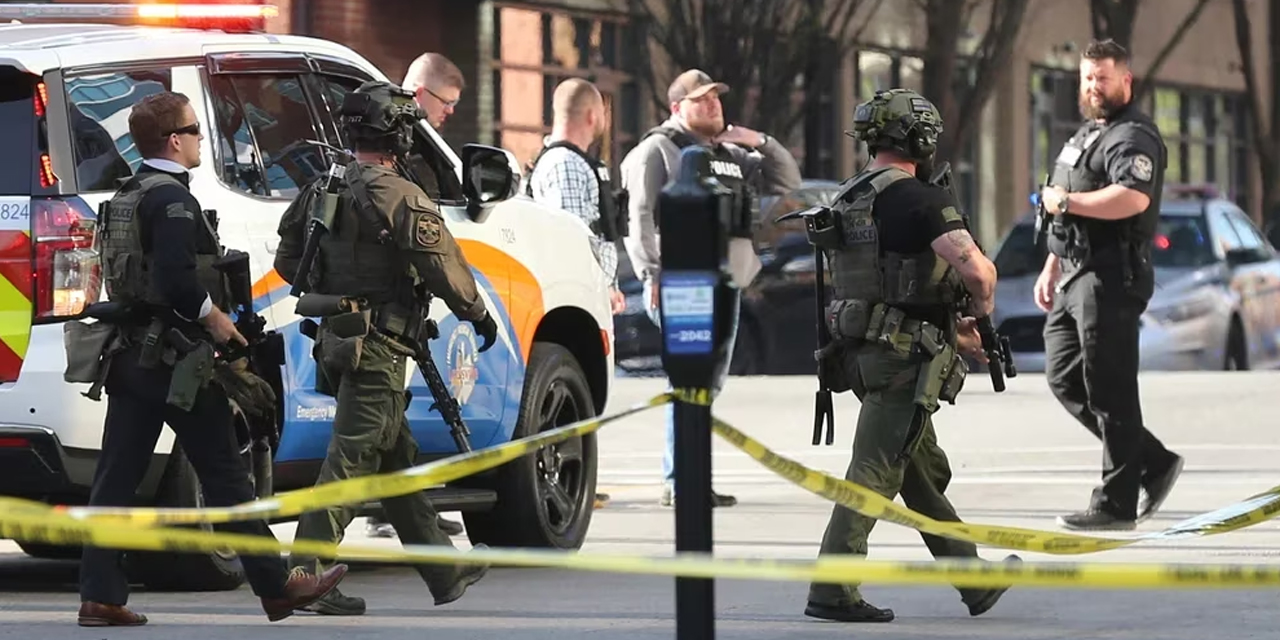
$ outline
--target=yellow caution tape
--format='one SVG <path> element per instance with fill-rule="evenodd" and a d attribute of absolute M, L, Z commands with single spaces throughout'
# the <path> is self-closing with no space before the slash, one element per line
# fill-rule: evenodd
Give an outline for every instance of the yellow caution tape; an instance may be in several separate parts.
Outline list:
<path fill-rule="evenodd" d="M 723 579 L 745 579 L 839 583 L 930 584 L 982 587 L 1020 585 L 1041 587 L 1179 589 L 1280 587 L 1280 566 L 1257 565 L 1012 563 L 948 559 L 922 562 L 869 560 L 826 556 L 812 561 L 719 558 L 704 553 L 680 553 L 662 558 L 538 549 L 473 549 L 466 552 L 445 546 L 365 547 L 304 540 L 283 542 L 267 537 L 184 529 L 140 528 L 121 521 L 87 521 L 76 519 L 42 504 L 0 497 L 0 537 L 51 545 L 83 545 L 109 548 L 190 553 L 232 550 L 242 555 L 261 555 L 288 552 L 347 561 L 402 563 L 488 563 L 499 566 L 547 567 L 585 571 Z"/>
<path fill-rule="evenodd" d="M 1222 534 L 1275 518 L 1280 512 L 1280 487 L 1276 487 L 1224 508 L 1188 519 L 1166 529 L 1129 538 L 1112 538 L 1043 531 L 1013 527 L 939 521 L 899 505 L 867 487 L 813 469 L 776 453 L 761 443 L 717 418 L 713 418 L 713 431 L 776 474 L 818 495 L 868 517 L 905 526 L 922 532 L 981 545 L 1061 555 L 1084 554 L 1124 547 L 1150 540 L 1165 540 Z"/>
<path fill-rule="evenodd" d="M 480 449 L 398 471 L 337 481 L 279 494 L 230 507 L 180 508 L 70 507 L 57 507 L 70 517 L 80 519 L 125 521 L 142 526 L 171 524 L 220 523 L 256 519 L 285 518 L 324 508 L 392 497 L 419 491 L 496 467 L 552 444 L 594 432 L 606 424 L 667 403 L 671 397 L 664 393 L 612 415 L 585 420 L 489 448 Z"/>

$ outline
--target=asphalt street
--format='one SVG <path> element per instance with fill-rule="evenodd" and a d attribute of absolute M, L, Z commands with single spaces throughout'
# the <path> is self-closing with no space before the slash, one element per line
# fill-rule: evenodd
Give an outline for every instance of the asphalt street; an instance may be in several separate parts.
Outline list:
<path fill-rule="evenodd" d="M 148 593 L 138 588 L 130 604 L 152 618 L 146 628 L 86 629 L 75 627 L 77 563 L 30 559 L 11 542 L 0 542 L 0 639 L 115 638 L 203 640 L 236 636 L 294 640 L 358 637 L 373 639 L 654 639 L 674 637 L 674 579 L 546 569 L 496 569 L 457 603 L 434 608 L 420 579 L 408 567 L 360 566 L 345 580 L 343 591 L 369 600 L 369 612 L 363 617 L 339 618 L 300 614 L 280 623 L 268 624 L 249 588 L 219 593 Z M 887 625 L 843 625 L 804 618 L 805 583 L 729 580 L 717 582 L 717 638 L 813 638 L 1136 639 L 1275 638 L 1277 590 L 1155 590 L 1014 588 L 990 613 L 971 619 L 954 590 L 945 587 L 864 585 L 863 594 L 876 605 L 892 607 L 899 617 Z M 1025 374 L 1010 380 L 1007 393 L 994 394 L 984 374 L 971 376 L 958 404 L 944 407 L 935 418 L 941 444 L 950 456 L 954 478 L 948 495 L 967 521 L 1056 530 L 1054 516 L 1084 507 L 1099 474 L 1100 444 L 1056 405 L 1041 376 Z M 1139 527 L 1140 532 L 1157 530 L 1280 484 L 1280 438 L 1274 407 L 1280 392 L 1280 373 L 1151 374 L 1141 377 L 1145 417 L 1154 432 L 1187 460 L 1184 474 L 1161 513 Z M 595 515 L 584 551 L 664 556 L 674 550 L 673 511 L 658 505 L 664 409 L 658 408 L 607 426 L 601 433 L 600 485 L 613 499 Z M 727 557 L 814 558 L 831 506 L 820 498 L 773 475 L 727 443 L 716 440 L 714 459 L 716 489 L 737 496 L 741 503 L 715 513 L 716 553 Z M 787 456 L 836 475 L 843 475 L 858 412 L 852 394 L 838 395 L 835 445 L 811 446 L 813 377 L 791 378 L 734 378 L 714 406 L 717 415 Z M 1022 553 L 1032 561 L 1240 563 L 1280 564 L 1280 532 L 1273 521 L 1246 530 L 1193 540 L 1153 541 L 1118 550 L 1072 558 Z M 930 556 L 915 531 L 883 522 L 872 533 L 870 559 L 926 560 Z M 618 379 L 609 410 L 640 402 L 663 389 L 662 379 Z M 395 540 L 368 540 L 358 519 L 347 533 L 349 542 L 395 545 Z M 983 557 L 999 560 L 1008 551 L 983 547 Z M 276 525 L 277 535 L 289 539 L 293 524 Z"/>

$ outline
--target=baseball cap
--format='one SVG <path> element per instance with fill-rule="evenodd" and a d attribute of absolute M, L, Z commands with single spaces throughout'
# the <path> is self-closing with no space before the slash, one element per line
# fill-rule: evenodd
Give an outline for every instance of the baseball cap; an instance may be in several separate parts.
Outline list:
<path fill-rule="evenodd" d="M 727 84 L 713 81 L 709 75 L 700 69 L 691 69 L 682 73 L 673 81 L 668 90 L 668 103 L 678 102 L 684 99 L 695 99 L 714 89 L 722 93 L 728 92 L 730 88 Z"/>

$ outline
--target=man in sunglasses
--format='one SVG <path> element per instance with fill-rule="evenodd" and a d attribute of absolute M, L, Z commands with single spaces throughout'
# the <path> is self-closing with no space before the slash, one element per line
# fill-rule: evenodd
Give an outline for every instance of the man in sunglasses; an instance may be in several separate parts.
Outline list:
<path fill-rule="evenodd" d="M 200 164 L 201 127 L 185 94 L 163 92 L 146 97 L 133 107 L 128 123 L 132 140 L 144 159 L 134 176 L 118 189 L 101 221 L 103 272 L 108 299 L 133 309 L 129 319 L 116 324 L 120 350 L 108 349 L 105 388 L 108 398 L 102 445 L 89 500 L 89 506 L 132 506 L 136 490 L 150 466 L 151 457 L 164 423 L 173 430 L 179 446 L 170 457 L 162 490 L 182 490 L 180 480 L 193 469 L 207 507 L 240 505 L 255 498 L 234 434 L 232 410 L 227 392 L 204 375 L 214 366 L 214 345 L 248 345 L 224 310 L 231 296 L 214 264 L 223 254 L 215 225 L 189 190 L 190 170 Z M 348 568 L 340 563 L 320 575 L 289 571 L 279 554 L 240 557 L 247 579 L 271 621 L 283 619 L 331 591 L 343 578 Z M 147 623 L 147 618 L 126 608 L 130 588 L 119 550 L 85 546 L 81 563 L 79 625 L 84 626 L 135 626 Z M 223 524 L 225 531 L 274 538 L 264 519 Z M 185 555 L 175 556 L 170 571 L 184 572 Z"/>

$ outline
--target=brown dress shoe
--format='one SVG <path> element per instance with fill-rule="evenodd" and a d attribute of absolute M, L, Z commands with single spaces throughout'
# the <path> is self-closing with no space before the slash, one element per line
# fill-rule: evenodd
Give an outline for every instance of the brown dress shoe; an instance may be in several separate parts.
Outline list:
<path fill-rule="evenodd" d="M 145 615 L 135 613 L 123 605 L 111 605 L 94 602 L 82 602 L 79 610 L 78 619 L 79 626 L 92 627 L 119 626 L 138 626 L 146 624 L 148 620 Z"/>
<path fill-rule="evenodd" d="M 348 570 L 348 566 L 344 564 L 336 564 L 318 576 L 312 574 L 299 567 L 290 572 L 285 588 L 284 598 L 262 598 L 262 605 L 270 621 L 275 622 L 289 617 L 297 610 L 313 603 L 331 591 L 342 581 Z"/>

